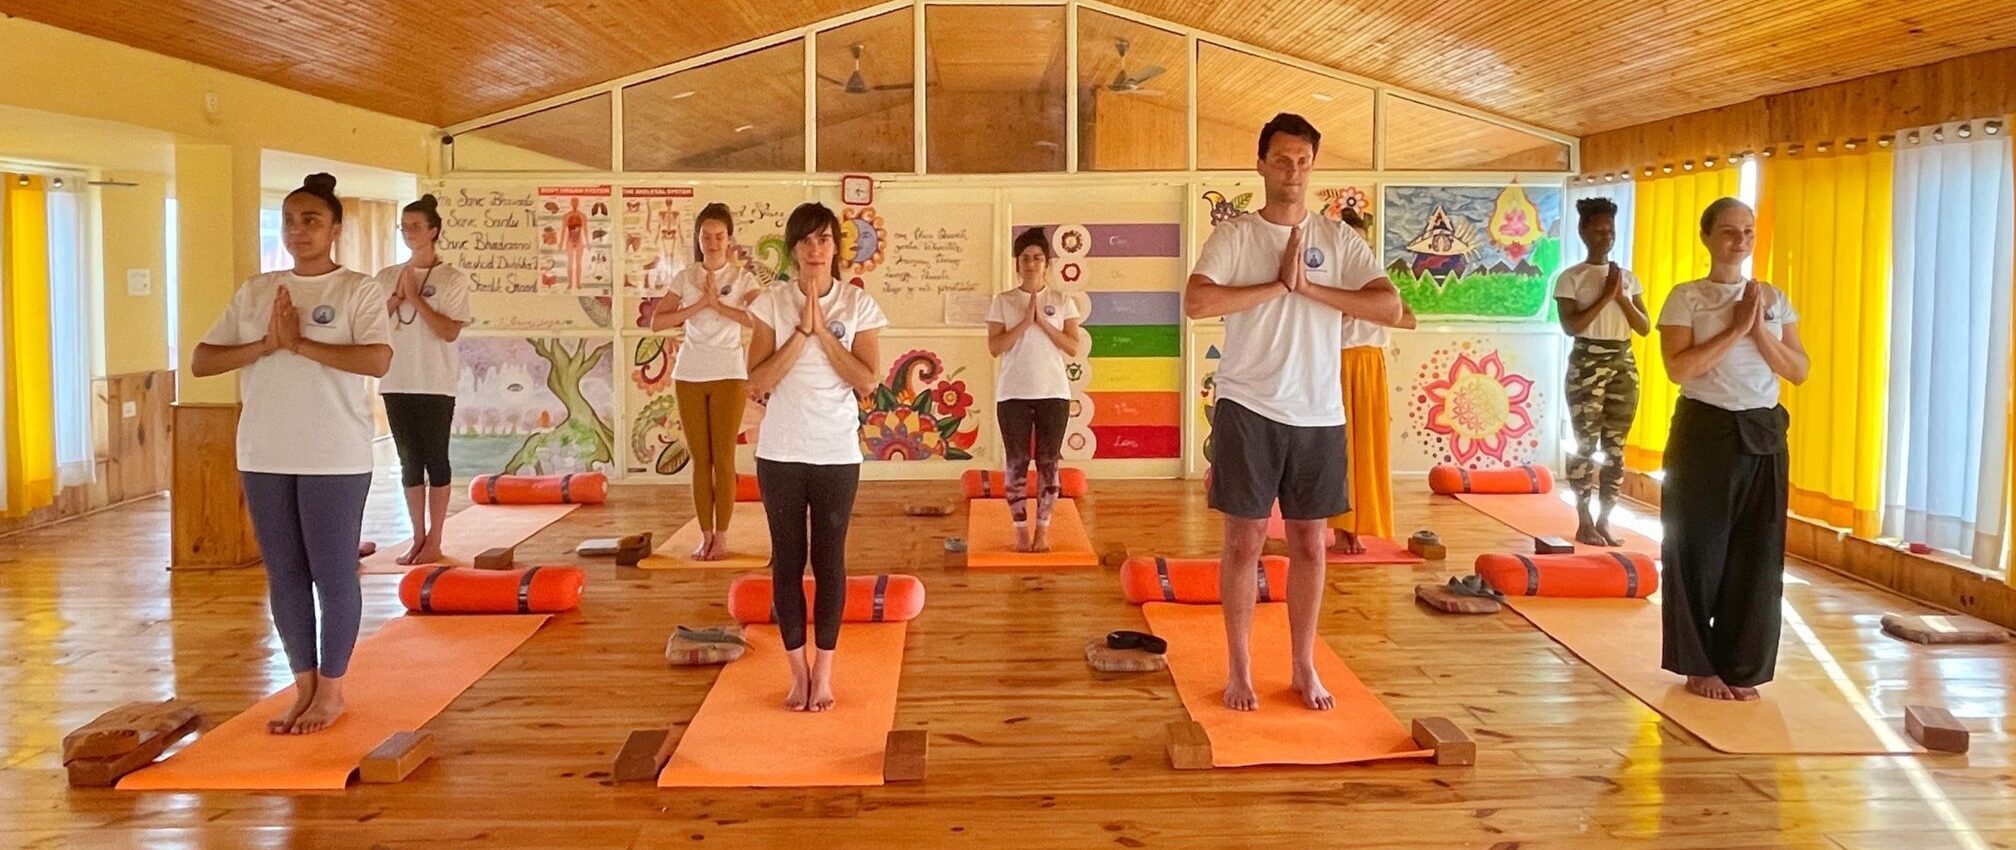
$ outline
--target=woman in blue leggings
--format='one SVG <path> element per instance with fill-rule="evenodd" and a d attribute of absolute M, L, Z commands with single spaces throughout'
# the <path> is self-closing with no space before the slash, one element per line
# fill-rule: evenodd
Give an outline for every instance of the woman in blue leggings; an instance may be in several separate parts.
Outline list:
<path fill-rule="evenodd" d="M 238 371 L 241 410 L 237 434 L 237 463 L 268 578 L 271 613 L 296 681 L 296 702 L 267 726 L 274 734 L 308 734 L 327 728 L 344 713 L 342 683 L 358 633 L 361 606 L 357 546 L 372 469 L 372 420 L 367 377 L 383 377 L 392 360 L 383 291 L 368 275 L 342 268 L 329 256 L 343 219 L 333 176 L 311 174 L 283 203 L 283 243 L 296 262 L 291 270 L 257 275 L 243 284 L 194 352 L 191 369 L 198 378 Z"/>

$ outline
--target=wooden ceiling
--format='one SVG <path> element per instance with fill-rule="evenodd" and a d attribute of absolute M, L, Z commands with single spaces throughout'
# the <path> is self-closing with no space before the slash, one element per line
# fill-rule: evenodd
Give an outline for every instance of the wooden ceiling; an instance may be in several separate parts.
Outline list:
<path fill-rule="evenodd" d="M 1117 0 L 1118 6 L 1564 132 L 1588 134 L 1824 83 L 1934 62 L 2016 43 L 2016 19 L 2004 3 L 1975 0 L 1693 0 L 1687 3 L 1649 3 L 1639 0 L 1295 0 Z M 181 58 L 389 114 L 441 125 L 452 124 L 873 5 L 863 0 L 599 0 L 592 2 L 499 3 L 494 0 L 351 0 L 341 3 L 276 3 L 271 0 L 0 0 L 1 12 Z M 998 28 L 1004 46 L 1021 40 Z"/>

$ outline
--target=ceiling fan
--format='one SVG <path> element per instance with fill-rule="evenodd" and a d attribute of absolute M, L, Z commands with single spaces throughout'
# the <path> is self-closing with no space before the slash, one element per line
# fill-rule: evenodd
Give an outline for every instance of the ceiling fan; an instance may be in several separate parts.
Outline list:
<path fill-rule="evenodd" d="M 842 91 L 848 94 L 865 94 L 871 92 L 909 89 L 913 88 L 913 83 L 881 84 L 870 86 L 866 81 L 861 71 L 861 60 L 865 51 L 864 44 L 857 43 L 849 46 L 853 59 L 853 69 L 848 78 L 844 81 L 822 74 L 818 75 L 821 80 L 840 87 Z"/>
<path fill-rule="evenodd" d="M 1161 65 L 1152 65 L 1142 69 L 1139 73 L 1129 74 L 1127 67 L 1127 54 L 1131 45 L 1127 39 L 1115 39 L 1114 47 L 1121 66 L 1112 80 L 1104 86 L 1105 90 L 1118 94 L 1160 95 L 1163 91 L 1140 88 L 1144 84 L 1164 74 L 1165 70 Z"/>

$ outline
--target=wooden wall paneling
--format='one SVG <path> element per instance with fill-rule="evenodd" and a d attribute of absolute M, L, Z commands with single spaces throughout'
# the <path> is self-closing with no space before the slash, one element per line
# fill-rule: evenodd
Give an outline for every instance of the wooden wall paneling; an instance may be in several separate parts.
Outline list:
<path fill-rule="evenodd" d="M 242 567 L 258 560 L 258 551 L 236 467 L 236 432 L 239 409 L 238 404 L 178 404 L 174 406 L 174 446 L 171 530 L 174 569 Z"/>
<path fill-rule="evenodd" d="M 117 375 L 99 380 L 103 387 L 93 392 L 99 406 L 95 418 L 107 427 L 105 443 L 97 452 L 93 482 L 62 489 L 54 503 L 20 518 L 0 519 L 0 536 L 60 522 L 133 500 L 156 495 L 169 488 L 171 405 L 175 394 L 173 370 Z M 123 404 L 129 401 L 135 403 L 136 415 L 130 419 L 122 417 Z"/>

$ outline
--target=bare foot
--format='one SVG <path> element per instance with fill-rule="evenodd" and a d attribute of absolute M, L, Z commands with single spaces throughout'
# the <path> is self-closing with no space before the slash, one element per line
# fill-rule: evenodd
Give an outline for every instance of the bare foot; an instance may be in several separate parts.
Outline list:
<path fill-rule="evenodd" d="M 291 734 L 295 723 L 300 716 L 311 705 L 316 690 L 317 676 L 314 671 L 296 675 L 296 699 L 293 705 L 284 713 L 268 722 L 267 727 L 269 734 Z"/>
<path fill-rule="evenodd" d="M 690 555 L 690 559 L 696 561 L 706 561 L 713 560 L 711 555 L 715 538 L 714 532 L 703 532 L 703 538 Z"/>
<path fill-rule="evenodd" d="M 784 703 L 787 709 L 795 711 L 807 710 L 810 690 L 810 670 L 804 659 L 804 652 L 786 650 L 789 657 L 792 683 Z"/>
<path fill-rule="evenodd" d="M 1366 550 L 1357 534 L 1340 530 L 1336 530 L 1335 535 L 1335 541 L 1331 547 L 1334 552 L 1350 555 L 1364 554 Z"/>
<path fill-rule="evenodd" d="M 1029 531 L 1026 526 L 1021 525 L 1017 525 L 1015 529 L 1015 536 L 1014 551 L 1026 553 L 1031 551 L 1031 544 Z"/>
<path fill-rule="evenodd" d="M 1575 535 L 1576 542 L 1586 545 L 1604 547 L 1612 545 L 1607 537 L 1603 535 L 1595 525 L 1586 523 L 1579 526 Z"/>
<path fill-rule="evenodd" d="M 417 538 L 404 554 L 400 555 L 395 561 L 400 565 L 411 566 L 421 562 L 417 561 L 425 546 L 425 541 Z"/>
<path fill-rule="evenodd" d="M 1038 525 L 1034 531 L 1027 552 L 1044 553 L 1051 551 L 1050 544 L 1048 538 L 1049 530 L 1048 526 Z"/>
<path fill-rule="evenodd" d="M 1224 704 L 1229 708 L 1239 711 L 1256 711 L 1258 707 L 1258 700 L 1250 681 L 1245 679 L 1228 679 L 1223 698 Z"/>
<path fill-rule="evenodd" d="M 370 557 L 377 552 L 377 544 L 372 541 L 363 541 L 359 543 L 358 554 L 360 558 Z"/>
<path fill-rule="evenodd" d="M 1624 539 L 1612 529 L 1607 517 L 1599 521 L 1596 531 L 1606 541 L 1602 544 L 1613 548 L 1625 546 Z"/>
<path fill-rule="evenodd" d="M 1690 693 L 1710 699 L 1726 701 L 1734 701 L 1739 699 L 1738 692 L 1729 686 L 1718 676 L 1687 676 L 1686 688 Z"/>
<path fill-rule="evenodd" d="M 318 682 L 314 697 L 309 706 L 301 713 L 292 726 L 290 734 L 312 734 L 323 730 L 337 722 L 347 709 L 342 693 L 341 680 L 323 677 Z"/>
<path fill-rule="evenodd" d="M 831 679 L 834 650 L 818 650 L 810 671 L 810 694 L 807 706 L 807 711 L 820 712 L 832 709 L 836 701 L 833 694 Z"/>
<path fill-rule="evenodd" d="M 1315 710 L 1332 710 L 1335 705 L 1333 697 L 1323 685 L 1314 668 L 1304 671 L 1297 670 L 1292 676 L 1291 685 L 1301 696 L 1306 707 Z"/>
<path fill-rule="evenodd" d="M 726 538 L 726 529 L 721 529 L 716 532 L 706 552 L 705 560 L 712 561 L 724 560 L 729 555 L 729 549 Z"/>
<path fill-rule="evenodd" d="M 1756 701 L 1762 698 L 1757 688 L 1751 687 L 1742 687 L 1730 686 L 1735 693 L 1738 701 Z"/>

